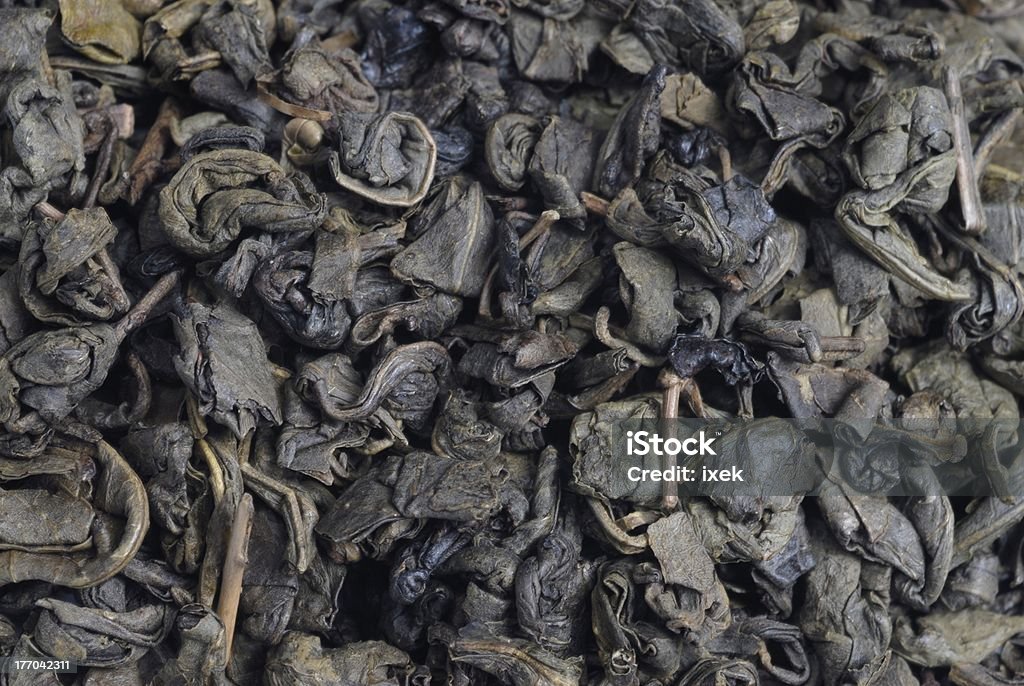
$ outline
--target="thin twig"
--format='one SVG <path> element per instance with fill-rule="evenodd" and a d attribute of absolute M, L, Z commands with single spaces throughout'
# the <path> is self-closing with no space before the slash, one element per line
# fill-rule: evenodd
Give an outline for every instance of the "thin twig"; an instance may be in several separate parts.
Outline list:
<path fill-rule="evenodd" d="M 41 216 L 56 221 L 62 220 L 66 215 L 47 201 L 43 201 L 36 204 L 34 208 Z"/>
<path fill-rule="evenodd" d="M 222 62 L 222 54 L 214 50 L 207 50 L 178 61 L 175 66 L 177 71 L 182 74 L 190 73 L 218 67 Z"/>
<path fill-rule="evenodd" d="M 812 359 L 809 361 L 816 362 L 824 361 L 827 362 L 845 360 L 863 353 L 865 349 L 865 344 L 864 339 L 857 337 L 845 337 L 839 336 L 833 337 L 823 336 L 819 338 L 820 346 L 820 358 L 817 360 Z"/>
<path fill-rule="evenodd" d="M 111 289 L 110 296 L 115 307 L 120 311 L 124 311 L 128 310 L 131 304 L 128 295 L 125 291 L 121 283 L 119 269 L 110 256 L 107 247 L 102 248 L 93 256 L 97 263 L 107 275 L 111 284 Z"/>
<path fill-rule="evenodd" d="M 744 285 L 741 279 L 734 273 L 729 273 L 721 276 L 717 279 L 723 286 L 733 292 L 740 292 L 744 289 Z"/>
<path fill-rule="evenodd" d="M 985 231 L 985 217 L 981 206 L 969 129 L 958 75 L 953 67 L 945 66 L 942 71 L 945 94 L 951 110 L 953 122 L 952 130 L 957 164 L 957 179 L 961 208 L 964 220 L 964 231 L 971 235 L 977 235 Z"/>
<path fill-rule="evenodd" d="M 162 104 L 157 116 L 129 170 L 130 183 L 126 199 L 132 206 L 138 202 L 146 190 L 164 170 L 162 159 L 171 138 L 171 123 L 181 117 L 181 110 L 176 100 L 169 96 Z"/>
<path fill-rule="evenodd" d="M 350 48 L 357 44 L 360 39 L 358 35 L 350 29 L 325 39 L 321 41 L 321 47 L 328 52 Z"/>
<path fill-rule="evenodd" d="M 575 320 L 582 322 L 589 320 L 589 324 L 584 326 L 593 326 L 594 336 L 607 347 L 612 349 L 621 348 L 625 349 L 628 357 L 645 367 L 652 368 L 658 368 L 666 363 L 666 355 L 650 355 L 629 340 L 622 329 L 610 326 L 610 309 L 606 306 L 600 306 L 592 319 L 580 314 Z"/>
<path fill-rule="evenodd" d="M 126 140 L 133 135 L 135 126 L 134 109 L 131 105 L 125 104 L 110 105 L 106 109 L 107 115 L 115 126 L 117 139 Z"/>
<path fill-rule="evenodd" d="M 727 147 L 723 145 L 716 148 L 722 171 L 722 177 L 723 181 L 727 182 L 733 178 L 733 172 L 731 155 Z"/>
<path fill-rule="evenodd" d="M 974 167 L 976 177 L 980 179 L 983 175 L 990 161 L 992 155 L 995 151 L 1014 130 L 1020 117 L 1021 110 L 1016 108 L 1001 114 L 983 135 L 974 152 Z"/>
<path fill-rule="evenodd" d="M 95 206 L 102 185 L 109 171 L 115 145 L 118 138 L 118 124 L 108 115 L 105 119 L 107 123 L 107 132 L 104 137 L 97 155 L 93 177 L 90 181 L 85 197 L 82 203 L 82 208 L 87 209 Z"/>
<path fill-rule="evenodd" d="M 151 311 L 164 297 L 170 293 L 179 282 L 182 275 L 181 271 L 174 271 L 163 276 L 146 295 L 142 297 L 128 313 L 114 326 L 119 337 L 122 338 L 144 322 L 148 317 Z"/>
<path fill-rule="evenodd" d="M 238 608 L 244 575 L 248 560 L 248 545 L 251 532 L 254 510 L 253 499 L 249 493 L 244 493 L 236 510 L 229 538 L 223 570 L 217 609 L 217 613 L 224 625 L 226 646 L 225 650 L 226 660 L 230 662 Z"/>
<path fill-rule="evenodd" d="M 687 380 L 666 369 L 662 371 L 658 378 L 659 384 L 663 386 L 664 390 L 661 408 L 661 414 L 662 424 L 661 431 L 665 436 L 665 440 L 675 437 L 677 426 L 676 420 L 679 415 L 679 400 L 681 388 Z M 667 509 L 673 509 L 679 505 L 678 484 L 676 478 L 662 480 L 662 508 Z M 674 472 L 677 465 L 676 456 L 665 450 L 663 456 L 663 462 L 662 466 L 666 473 Z"/>
<path fill-rule="evenodd" d="M 205 438 L 200 438 L 196 440 L 196 444 L 209 470 L 209 481 L 212 489 L 215 505 L 223 499 L 226 489 L 224 478 L 223 471 L 211 446 Z"/>
<path fill-rule="evenodd" d="M 545 210 L 541 214 L 533 226 L 520 239 L 518 245 L 521 251 L 523 250 L 548 231 L 560 218 L 560 214 L 555 210 Z"/>
<path fill-rule="evenodd" d="M 591 213 L 602 217 L 607 216 L 610 202 L 596 195 L 584 191 L 581 195 L 581 200 L 586 210 Z"/>
<path fill-rule="evenodd" d="M 699 386 L 692 378 L 685 379 L 680 389 L 681 395 L 685 395 L 689 407 L 692 413 L 697 417 L 708 419 L 709 415 L 704 405 Z"/>

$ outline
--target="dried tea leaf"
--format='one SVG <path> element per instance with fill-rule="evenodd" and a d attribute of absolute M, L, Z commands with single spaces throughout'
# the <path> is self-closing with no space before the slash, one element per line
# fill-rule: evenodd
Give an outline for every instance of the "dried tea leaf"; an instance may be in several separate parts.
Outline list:
<path fill-rule="evenodd" d="M 61 33 L 69 44 L 86 57 L 105 64 L 125 64 L 138 57 L 141 47 L 141 23 L 125 9 L 119 0 L 88 0 L 84 2 L 71 2 L 64 0 L 59 3 L 61 20 Z"/>
<path fill-rule="evenodd" d="M 181 380 L 198 398 L 200 411 L 227 427 L 240 438 L 264 420 L 280 425 L 282 418 L 280 396 L 262 340 L 254 323 L 229 306 L 222 304 L 212 308 L 194 302 L 172 318 L 176 335 L 181 351 L 173 362 Z"/>
<path fill-rule="evenodd" d="M 208 257 L 225 250 L 247 229 L 257 229 L 268 232 L 311 231 L 322 222 L 325 212 L 323 196 L 315 191 L 307 178 L 300 174 L 288 176 L 272 159 L 260 153 L 248 150 L 226 149 L 198 154 L 185 163 L 161 192 L 159 215 L 162 228 L 170 242 L 178 249 L 194 257 Z"/>
<path fill-rule="evenodd" d="M 338 135 L 340 139 L 339 152 L 331 154 L 329 161 L 331 172 L 339 186 L 381 205 L 403 207 L 413 206 L 425 197 L 434 175 L 437 147 L 430 132 L 420 120 L 411 114 L 399 112 L 392 112 L 383 115 L 344 113 L 337 117 Z"/>
<path fill-rule="evenodd" d="M 432 286 L 444 292 L 471 297 L 479 295 L 486 278 L 495 241 L 494 217 L 480 184 L 462 176 L 456 176 L 442 186 L 424 210 L 412 231 L 422 234 L 391 260 L 391 274 L 403 281 Z"/>

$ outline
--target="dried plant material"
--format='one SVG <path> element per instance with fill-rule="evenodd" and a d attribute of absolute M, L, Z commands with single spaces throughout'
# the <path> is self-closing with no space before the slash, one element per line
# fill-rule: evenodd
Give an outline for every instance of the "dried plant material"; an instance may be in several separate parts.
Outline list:
<path fill-rule="evenodd" d="M 332 173 L 339 186 L 379 204 L 389 206 L 408 207 L 416 204 L 424 198 L 433 179 L 437 152 L 437 146 L 428 129 L 413 115 L 398 112 L 380 116 L 351 113 L 342 114 L 337 123 L 340 141 L 340 153 L 333 153 L 329 159 Z"/>
<path fill-rule="evenodd" d="M 175 175 L 170 184 L 161 191 L 159 215 L 164 232 L 175 247 L 195 257 L 205 257 L 221 252 L 233 243 L 246 228 L 271 232 L 292 231 L 309 231 L 317 227 L 324 217 L 324 199 L 303 175 L 286 176 L 272 159 L 255 151 L 228 149 L 201 153 L 190 159 Z"/>
<path fill-rule="evenodd" d="M 109 64 L 124 64 L 132 61 L 139 55 L 142 27 L 139 21 L 126 10 L 118 0 L 90 0 L 86 2 L 60 2 L 61 34 L 69 44 L 86 57 L 99 62 Z"/>
<path fill-rule="evenodd" d="M 174 319 L 175 333 L 182 351 L 173 362 L 182 382 L 196 394 L 201 412 L 228 426 L 240 438 L 252 430 L 259 421 L 282 422 L 279 392 L 262 341 L 254 324 L 235 310 L 225 305 L 209 308 L 195 302 Z"/>
<path fill-rule="evenodd" d="M 5 660 L 70 662 L 78 676 L 13 669 L 0 682 L 14 684 L 482 686 L 769 686 L 1004 686 L 1021 682 L 1024 486 L 1019 405 L 1024 394 L 1024 45 L 1011 1 L 855 2 L 680 0 L 60 0 L 44 8 L 0 8 L 0 259 L 0 651 Z"/>

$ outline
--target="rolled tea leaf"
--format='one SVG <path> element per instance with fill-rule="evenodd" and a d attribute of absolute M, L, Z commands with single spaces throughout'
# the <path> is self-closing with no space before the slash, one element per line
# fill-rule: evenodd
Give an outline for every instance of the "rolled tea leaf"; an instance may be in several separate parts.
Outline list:
<path fill-rule="evenodd" d="M 437 152 L 436 145 L 427 127 L 416 116 L 400 112 L 392 112 L 384 115 L 345 113 L 338 117 L 339 152 L 332 153 L 328 160 L 331 172 L 339 186 L 379 204 L 387 206 L 408 207 L 415 205 L 425 197 L 434 175 Z"/>
<path fill-rule="evenodd" d="M 198 154 L 185 163 L 168 185 L 161 191 L 159 215 L 163 231 L 174 247 L 194 257 L 207 257 L 221 252 L 230 246 L 246 228 L 271 232 L 294 231 L 311 231 L 319 225 L 325 216 L 324 197 L 315 191 L 307 178 L 300 174 L 288 176 L 271 158 L 251 150 L 225 149 Z"/>

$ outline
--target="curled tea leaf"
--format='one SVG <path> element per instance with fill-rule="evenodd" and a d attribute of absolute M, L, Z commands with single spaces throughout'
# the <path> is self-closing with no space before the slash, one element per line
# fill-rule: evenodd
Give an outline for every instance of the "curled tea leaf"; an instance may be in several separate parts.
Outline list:
<path fill-rule="evenodd" d="M 300 174 L 288 176 L 272 159 L 260 153 L 246 150 L 226 149 L 198 154 L 185 163 L 161 192 L 159 214 L 161 225 L 167 237 L 176 248 L 194 257 L 207 257 L 225 250 L 248 228 L 271 232 L 290 231 L 311 231 L 319 225 L 325 213 L 323 196 L 315 191 L 306 177 Z"/>
<path fill-rule="evenodd" d="M 289 336 L 301 344 L 323 349 L 335 349 L 340 347 L 348 334 L 351 321 L 344 301 L 320 298 L 309 290 L 310 273 L 314 260 L 312 253 L 300 251 L 289 251 L 272 257 L 261 264 L 254 275 L 253 286 L 271 315 L 279 322 Z"/>
<path fill-rule="evenodd" d="M 172 318 L 180 350 L 173 363 L 182 382 L 196 395 L 201 412 L 230 428 L 237 437 L 245 436 L 259 421 L 281 422 L 281 406 L 278 391 L 262 341 L 254 323 L 226 304 L 211 308 L 198 303 L 192 303 Z"/>
<path fill-rule="evenodd" d="M 494 217 L 480 184 L 458 175 L 443 185 L 421 214 L 415 229 L 423 233 L 417 239 L 391 260 L 391 271 L 394 276 L 403 281 L 434 286 L 439 290 L 458 295 L 477 296 L 483 287 L 495 242 Z"/>
<path fill-rule="evenodd" d="M 387 206 L 408 207 L 416 204 L 425 197 L 434 175 L 437 152 L 436 144 L 427 127 L 414 115 L 400 112 L 391 112 L 383 115 L 344 113 L 338 117 L 339 152 L 330 154 L 329 161 L 331 171 L 338 185 L 376 203 Z"/>
<path fill-rule="evenodd" d="M 141 45 L 141 24 L 117 0 L 91 0 L 87 2 L 60 2 L 61 32 L 66 41 L 85 56 L 102 63 L 113 64 L 125 64 L 138 56 Z"/>
<path fill-rule="evenodd" d="M 506 114 L 495 120 L 489 128 L 485 145 L 485 154 L 491 173 L 502 188 L 511 191 L 519 190 L 527 181 L 527 168 L 541 131 L 541 125 L 534 117 L 518 114 Z"/>

